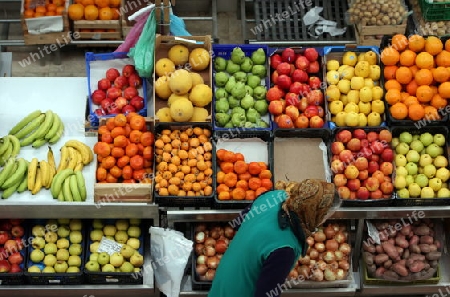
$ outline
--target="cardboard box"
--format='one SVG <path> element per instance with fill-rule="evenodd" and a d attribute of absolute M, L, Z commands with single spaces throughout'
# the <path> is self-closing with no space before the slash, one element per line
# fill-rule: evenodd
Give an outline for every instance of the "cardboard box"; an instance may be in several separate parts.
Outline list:
<path fill-rule="evenodd" d="M 191 51 L 196 48 L 204 48 L 210 53 L 212 53 L 211 36 L 193 36 L 181 37 L 157 35 L 155 42 L 155 54 L 154 56 L 155 62 L 162 58 L 167 58 L 168 51 L 173 46 L 177 44 L 181 44 L 186 46 Z M 164 100 L 158 97 L 155 92 L 155 88 L 153 88 L 154 107 L 155 119 L 155 124 L 160 123 L 159 118 L 155 115 L 160 108 L 167 107 L 167 100 Z M 198 72 L 202 77 L 205 83 L 212 89 L 212 71 L 213 57 L 211 56 L 209 67 L 202 71 Z M 212 103 L 204 107 L 209 111 L 209 116 L 206 122 L 211 122 L 212 116 Z M 155 81 L 157 80 L 156 73 L 154 73 L 153 78 L 154 78 L 153 85 L 155 85 Z M 188 63 L 184 68 L 189 69 Z"/>

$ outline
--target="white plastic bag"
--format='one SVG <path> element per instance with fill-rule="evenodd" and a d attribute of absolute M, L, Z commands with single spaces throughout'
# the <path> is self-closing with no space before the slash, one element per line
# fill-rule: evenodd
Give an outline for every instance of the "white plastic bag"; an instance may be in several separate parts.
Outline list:
<path fill-rule="evenodd" d="M 168 297 L 178 297 L 180 292 L 181 283 L 188 260 L 193 248 L 193 241 L 186 239 L 182 233 L 177 231 L 158 227 L 150 227 L 151 243 L 151 254 L 152 266 L 154 271 L 157 288 Z"/>

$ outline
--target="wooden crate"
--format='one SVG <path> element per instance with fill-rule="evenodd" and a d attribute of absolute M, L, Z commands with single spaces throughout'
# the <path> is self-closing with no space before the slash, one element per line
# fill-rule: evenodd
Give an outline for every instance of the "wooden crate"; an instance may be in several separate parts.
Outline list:
<path fill-rule="evenodd" d="M 363 24 L 359 24 L 355 25 L 356 29 L 356 33 L 357 41 L 358 45 L 371 46 L 380 46 L 381 38 L 379 40 L 376 36 L 385 35 L 393 35 L 398 33 L 405 34 L 406 30 L 406 22 L 402 23 L 404 24 L 396 25 L 372 26 L 368 26 Z"/>
<path fill-rule="evenodd" d="M 86 20 L 80 20 L 78 21 L 74 21 L 73 24 L 74 31 L 79 33 L 80 39 L 84 40 L 88 39 L 97 40 L 122 40 L 122 29 L 120 20 L 96 20 L 92 21 Z M 86 30 L 90 30 L 92 32 L 86 32 Z M 114 32 L 109 32 L 110 30 L 114 30 Z"/>
<path fill-rule="evenodd" d="M 67 15 L 61 16 L 63 21 L 63 31 L 59 32 L 46 33 L 42 34 L 29 34 L 27 23 L 22 12 L 21 19 L 21 23 L 23 31 L 24 41 L 25 45 L 41 45 L 45 44 L 53 46 L 54 44 L 54 48 L 49 47 L 52 52 L 68 44 L 78 36 L 76 36 L 71 34 L 69 27 L 69 23 Z"/>

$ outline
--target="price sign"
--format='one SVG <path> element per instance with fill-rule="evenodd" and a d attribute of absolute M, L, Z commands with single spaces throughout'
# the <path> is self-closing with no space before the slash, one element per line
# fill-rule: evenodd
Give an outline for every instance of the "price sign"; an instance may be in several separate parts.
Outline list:
<path fill-rule="evenodd" d="M 98 249 L 98 253 L 105 252 L 106 252 L 110 255 L 111 255 L 116 252 L 120 252 L 122 248 L 122 244 L 116 242 L 116 241 L 108 239 L 105 237 L 104 236 L 100 242 Z"/>

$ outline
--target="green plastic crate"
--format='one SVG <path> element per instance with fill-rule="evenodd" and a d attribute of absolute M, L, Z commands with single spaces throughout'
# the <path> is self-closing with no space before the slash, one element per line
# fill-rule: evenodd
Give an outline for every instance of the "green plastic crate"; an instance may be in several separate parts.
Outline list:
<path fill-rule="evenodd" d="M 419 0 L 420 6 L 424 20 L 427 21 L 441 21 L 450 20 L 450 1 L 444 2 L 433 2 L 433 0 Z"/>

